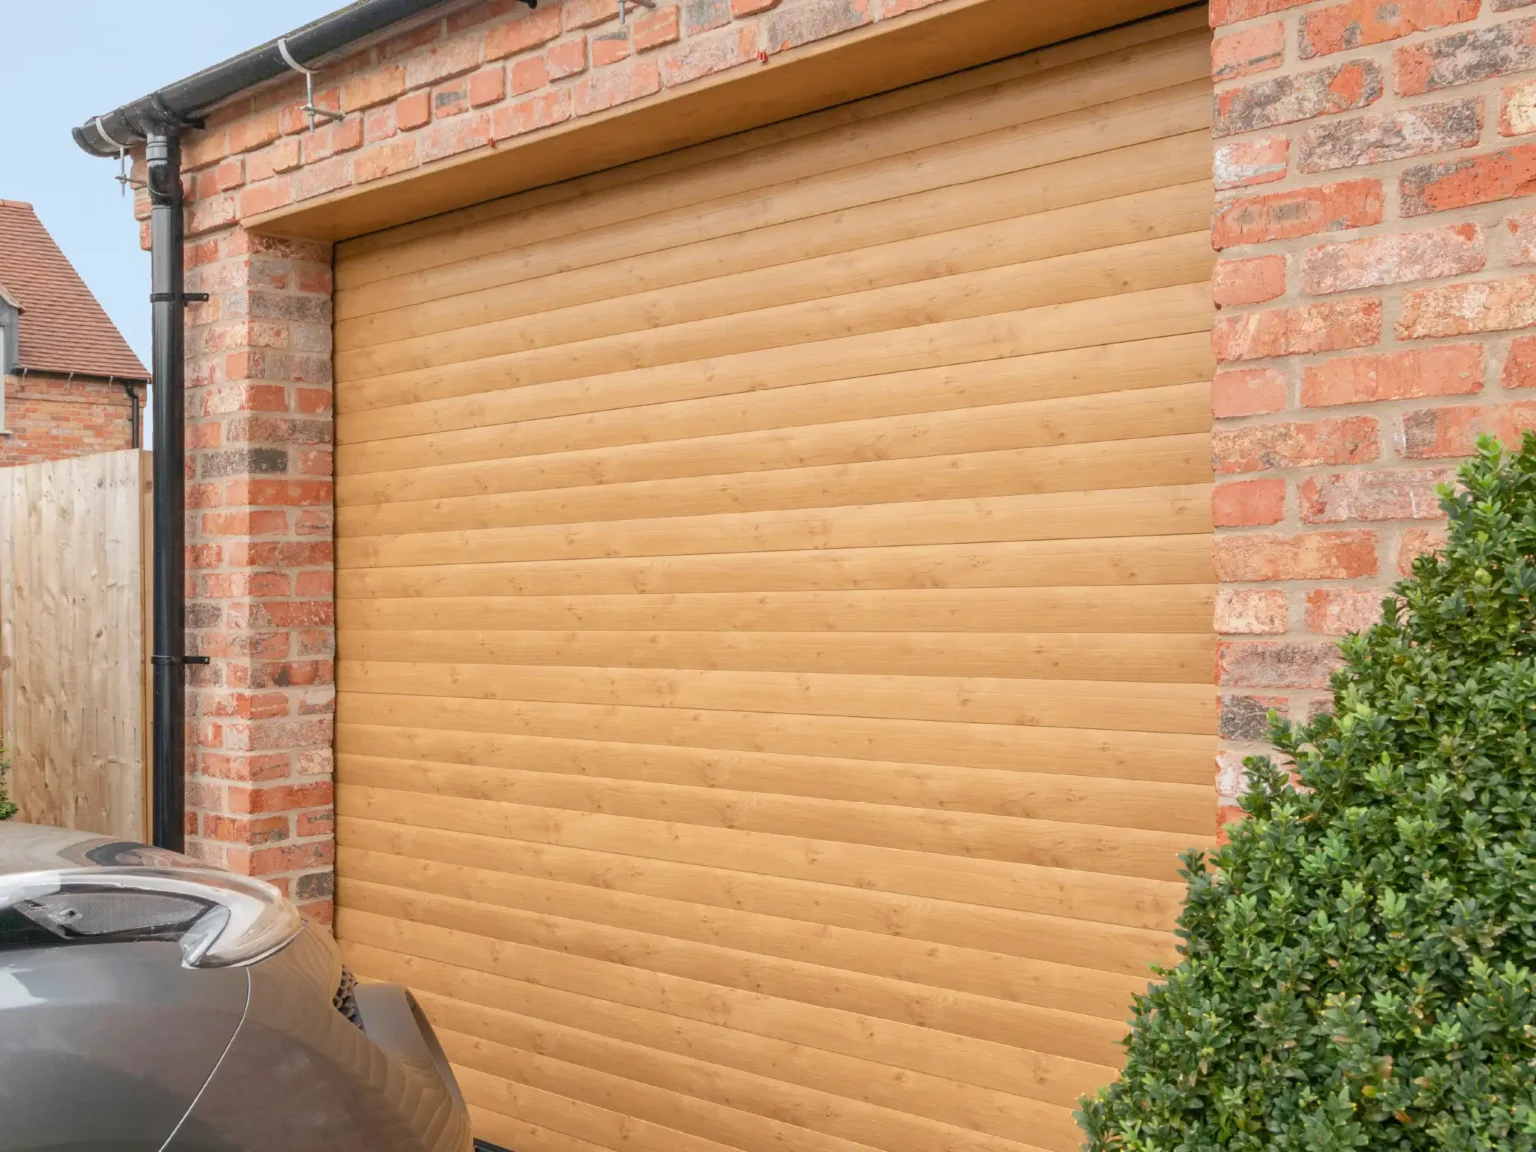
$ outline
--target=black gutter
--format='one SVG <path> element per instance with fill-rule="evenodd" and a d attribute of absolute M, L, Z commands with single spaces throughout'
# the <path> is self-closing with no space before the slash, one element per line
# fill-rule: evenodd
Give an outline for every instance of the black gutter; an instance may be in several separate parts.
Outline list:
<path fill-rule="evenodd" d="M 208 297 L 184 292 L 184 211 L 180 164 L 180 134 L 201 125 L 198 114 L 244 90 L 293 71 L 279 46 L 301 67 L 447 0 L 361 0 L 300 29 L 121 107 L 73 130 L 75 141 L 86 153 L 113 157 L 129 147 L 144 145 L 147 189 L 151 204 L 151 252 L 153 327 L 152 367 L 154 423 L 153 628 L 152 648 L 153 694 L 151 836 L 154 845 L 181 852 L 185 843 L 185 729 L 186 665 L 209 663 L 207 657 L 185 654 L 185 551 L 184 308 L 189 301 Z"/>
<path fill-rule="evenodd" d="M 154 125 L 183 124 L 209 108 L 246 89 L 292 72 L 277 47 L 281 39 L 296 62 L 306 65 L 385 28 L 446 2 L 442 0 L 361 0 L 275 39 L 124 105 L 73 129 L 74 139 L 83 150 L 97 156 L 116 156 L 122 148 L 143 144 Z"/>

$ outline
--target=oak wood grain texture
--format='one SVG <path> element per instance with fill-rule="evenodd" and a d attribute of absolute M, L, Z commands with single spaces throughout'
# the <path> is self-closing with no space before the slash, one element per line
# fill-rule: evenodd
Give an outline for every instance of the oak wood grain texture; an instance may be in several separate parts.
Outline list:
<path fill-rule="evenodd" d="M 143 479 L 148 457 L 137 451 L 124 450 L 0 470 L 0 738 L 12 767 L 8 786 L 23 819 L 141 840 L 145 833 L 145 614 L 148 556 L 142 551 Z"/>
<path fill-rule="evenodd" d="M 338 936 L 360 974 L 410 983 L 442 1031 L 484 1130 L 548 1149 L 1058 1150 L 1076 1147 L 1076 1099 L 1113 1074 L 1131 997 L 1173 952 L 1180 850 L 1212 844 L 1214 722 L 1210 518 L 1208 33 L 1185 14 L 753 133 L 346 244 L 337 258 Z"/>

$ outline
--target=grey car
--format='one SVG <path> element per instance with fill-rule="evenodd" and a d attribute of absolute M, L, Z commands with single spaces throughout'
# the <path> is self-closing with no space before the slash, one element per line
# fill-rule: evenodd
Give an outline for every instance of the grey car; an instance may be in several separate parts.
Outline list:
<path fill-rule="evenodd" d="M 0 1152 L 221 1152 L 353 1150 L 373 1152 L 469 1152 L 469 1119 L 451 1071 L 421 1010 L 402 987 L 354 984 L 329 933 L 305 925 L 292 904 L 270 885 L 203 866 L 190 858 L 131 842 L 35 825 L 0 823 Z"/>

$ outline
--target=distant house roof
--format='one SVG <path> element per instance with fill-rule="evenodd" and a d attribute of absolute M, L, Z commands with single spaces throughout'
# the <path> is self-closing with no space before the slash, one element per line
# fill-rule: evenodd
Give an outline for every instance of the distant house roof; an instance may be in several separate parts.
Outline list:
<path fill-rule="evenodd" d="M 0 199 L 0 291 L 23 312 L 19 327 L 19 366 L 30 371 L 71 373 L 145 380 L 149 374 L 44 227 L 30 204 Z"/>

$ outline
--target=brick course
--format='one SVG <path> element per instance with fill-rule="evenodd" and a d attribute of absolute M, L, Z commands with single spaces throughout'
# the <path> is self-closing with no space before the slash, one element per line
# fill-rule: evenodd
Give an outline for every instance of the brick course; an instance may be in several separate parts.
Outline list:
<path fill-rule="evenodd" d="M 1228 806 L 1241 786 L 1240 757 L 1263 748 L 1262 710 L 1306 718 L 1325 702 L 1328 642 L 1379 619 L 1381 599 L 1417 556 L 1443 542 L 1435 491 L 1483 430 L 1511 434 L 1536 420 L 1520 390 L 1536 384 L 1536 307 L 1530 195 L 1536 184 L 1536 17 L 1510 0 L 1213 0 L 1217 204 L 1214 342 L 1222 364 L 1213 386 L 1217 603 L 1221 737 L 1217 783 Z M 1254 47 L 1277 41 L 1282 55 L 1252 77 L 1230 62 L 1259 59 Z M 1277 262 L 1286 272 L 1275 296 L 1247 287 Z"/>
<path fill-rule="evenodd" d="M 4 427 L 11 435 L 0 436 L 0 467 L 33 463 L 132 448 L 132 415 L 122 383 L 41 373 L 4 377 Z M 136 388 L 142 421 L 145 390 L 141 383 Z"/>

